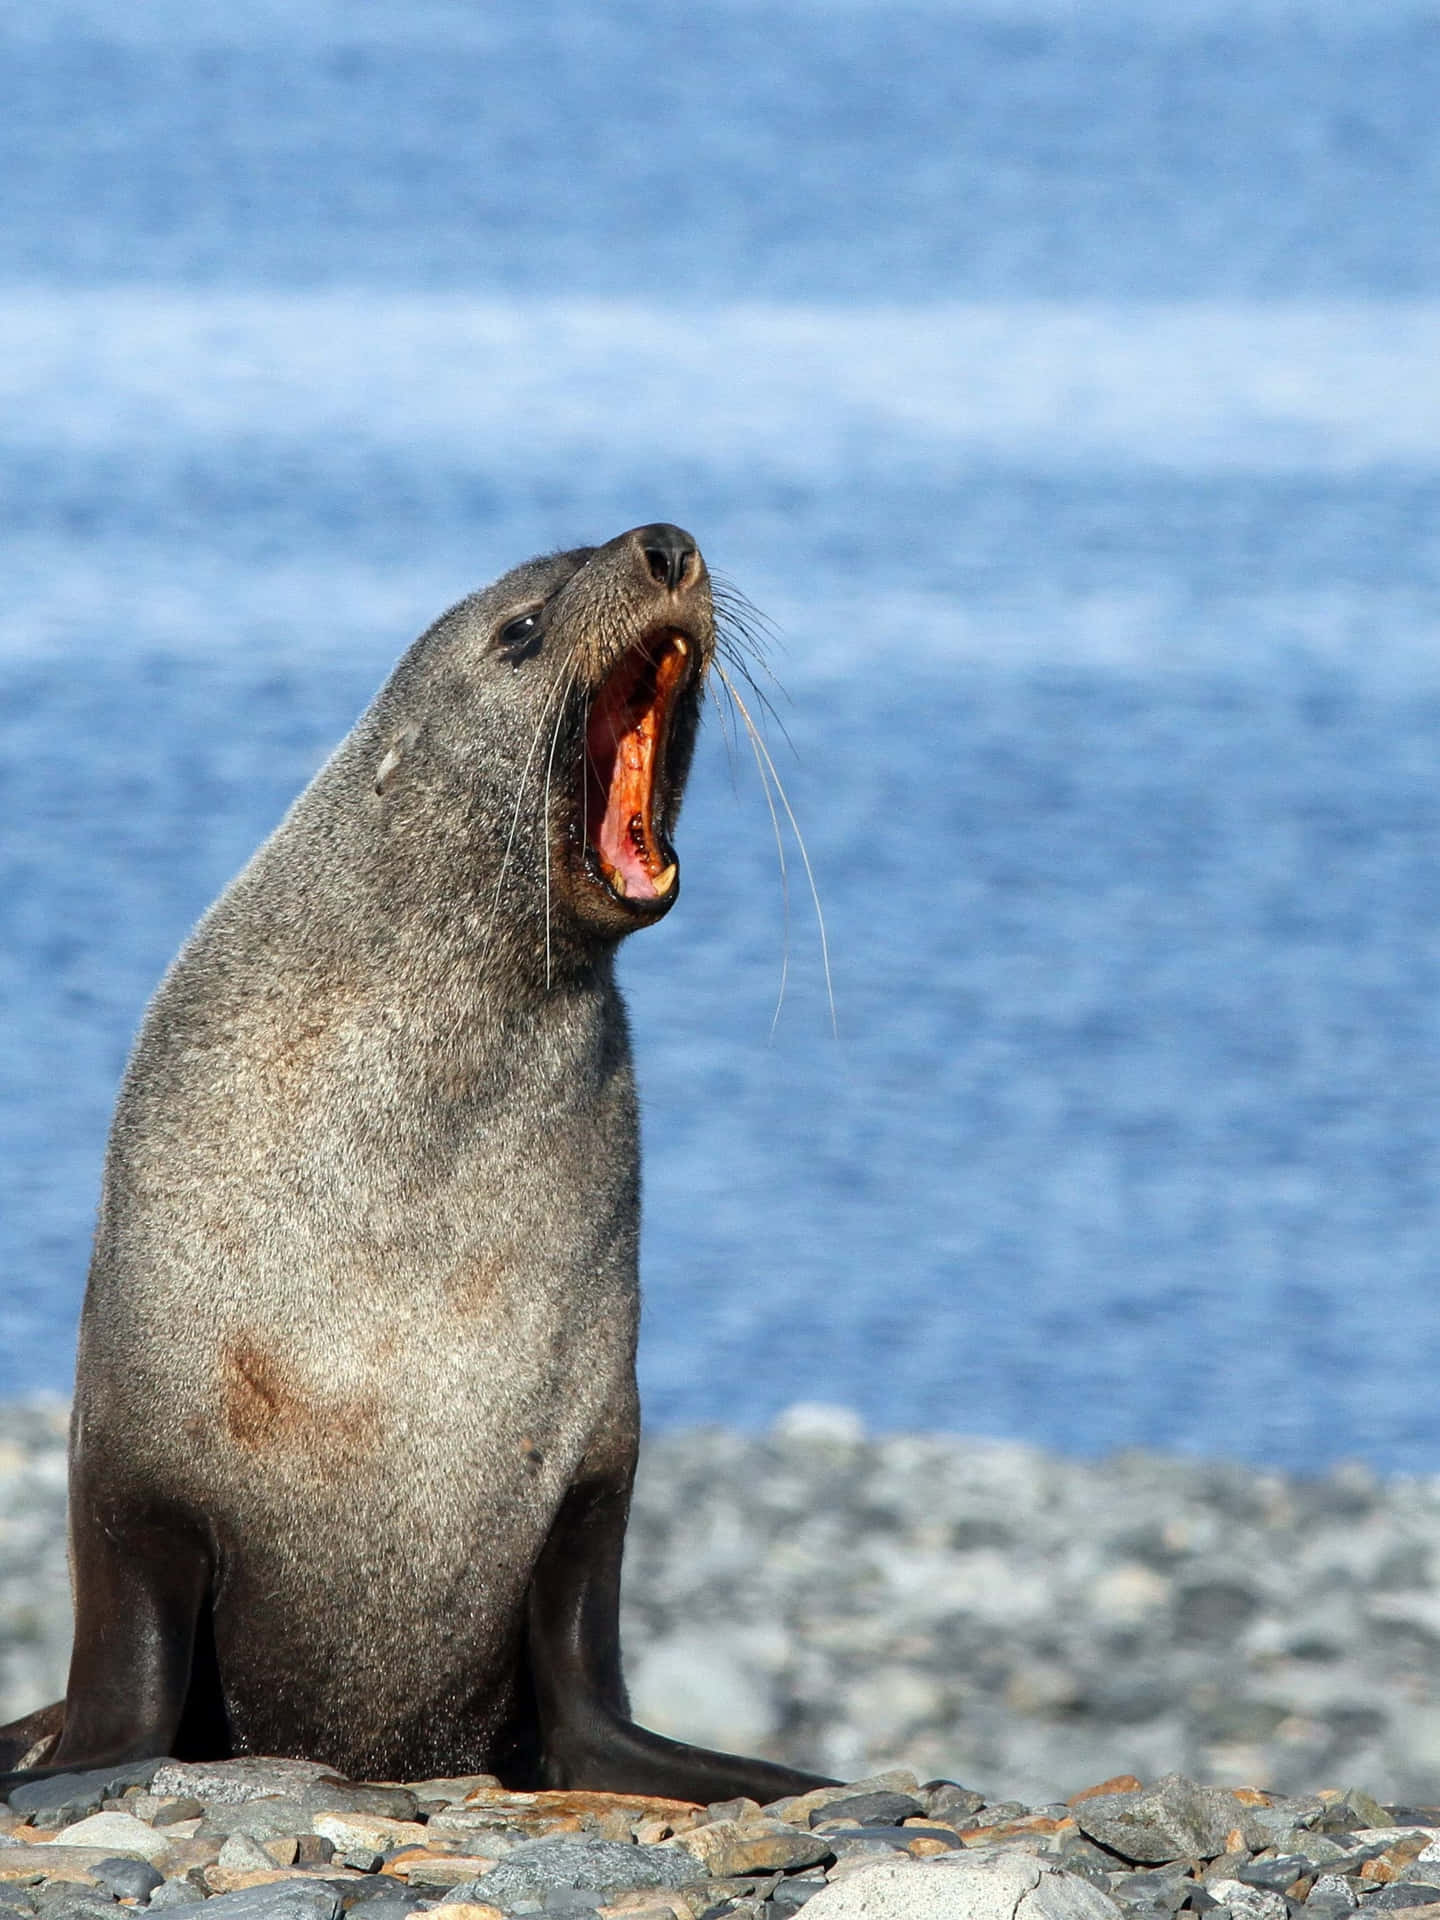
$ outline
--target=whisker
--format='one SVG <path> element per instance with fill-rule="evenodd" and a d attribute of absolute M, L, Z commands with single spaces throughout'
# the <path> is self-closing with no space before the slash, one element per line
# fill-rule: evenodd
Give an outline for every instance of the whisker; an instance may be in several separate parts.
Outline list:
<path fill-rule="evenodd" d="M 535 727 L 529 751 L 518 781 L 516 798 L 479 960 L 482 971 L 488 959 L 499 914 L 502 893 L 513 855 L 525 798 L 527 780 L 552 704 L 559 694 L 562 711 L 564 697 L 573 681 L 573 670 L 557 665 L 553 681 L 545 696 Z M 548 858 L 548 805 L 542 824 Z"/>
<path fill-rule="evenodd" d="M 704 692 L 714 708 L 725 748 L 732 792 L 738 797 L 738 767 L 736 755 L 737 737 L 732 721 L 712 682 L 707 679 Z"/>
<path fill-rule="evenodd" d="M 816 918 L 833 1035 L 838 1039 L 838 1026 L 827 932 L 813 869 L 802 832 L 777 769 L 761 734 L 723 665 L 717 660 L 714 664 L 717 673 L 744 722 L 757 756 L 762 756 L 795 838 L 808 883 Z"/>
<path fill-rule="evenodd" d="M 768 718 L 782 734 L 788 747 L 798 761 L 799 755 L 783 718 L 777 710 L 765 689 L 761 687 L 743 661 L 734 661 L 734 666 L 750 688 Z"/>
<path fill-rule="evenodd" d="M 777 998 L 770 1029 L 770 1040 L 774 1038 L 788 983 L 791 943 L 792 914 L 787 860 L 779 818 L 765 762 L 759 751 L 752 726 L 748 737 L 770 818 L 777 852 L 782 898 L 782 960 Z M 732 700 L 736 697 L 722 670 L 721 677 Z"/>
<path fill-rule="evenodd" d="M 543 805 L 545 874 L 545 927 L 546 983 L 547 991 L 551 983 L 552 951 L 551 873 L 551 838 L 549 830 L 550 794 L 554 768 L 554 755 L 564 717 L 566 700 L 576 681 L 576 670 L 572 667 L 563 696 L 557 703 L 555 720 L 547 763 Z M 582 795 L 588 796 L 588 782 L 582 778 Z M 586 804 L 586 799 L 582 797 L 582 809 Z"/>

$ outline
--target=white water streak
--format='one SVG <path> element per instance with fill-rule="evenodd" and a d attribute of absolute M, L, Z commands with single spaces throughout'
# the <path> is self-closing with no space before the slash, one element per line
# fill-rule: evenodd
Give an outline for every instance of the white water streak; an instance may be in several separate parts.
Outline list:
<path fill-rule="evenodd" d="M 1440 458 L 1440 303 L 1094 305 L 1036 302 L 857 308 L 745 305 L 689 310 L 594 300 L 551 302 L 386 294 L 363 288 L 303 294 L 13 290 L 0 294 L 0 429 L 12 443 L 96 447 L 256 435 L 468 450 L 493 473 L 509 458 L 643 455 L 817 476 L 844 462 L 1001 460 L 1055 466 L 1140 463 L 1181 471 L 1341 471 L 1385 464 L 1430 467 Z"/>

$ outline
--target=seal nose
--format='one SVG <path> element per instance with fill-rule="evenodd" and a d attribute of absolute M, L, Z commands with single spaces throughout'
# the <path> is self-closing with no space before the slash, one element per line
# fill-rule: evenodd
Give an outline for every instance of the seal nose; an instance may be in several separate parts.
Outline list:
<path fill-rule="evenodd" d="M 691 536 L 676 526 L 666 523 L 658 523 L 637 530 L 632 537 L 653 580 L 672 592 L 694 584 L 700 575 L 701 563 L 697 547 Z"/>

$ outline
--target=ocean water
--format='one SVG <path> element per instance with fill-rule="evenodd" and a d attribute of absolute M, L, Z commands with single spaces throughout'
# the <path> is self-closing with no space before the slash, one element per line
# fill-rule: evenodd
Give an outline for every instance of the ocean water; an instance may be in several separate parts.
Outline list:
<path fill-rule="evenodd" d="M 1440 481 L 1440 14 L 1433 6 L 1202 0 L 1176 6 L 703 0 L 680 13 L 656 3 L 179 5 L 36 0 L 0 41 L 0 1394 L 65 1388 L 113 1091 L 144 1001 L 180 938 L 339 738 L 407 642 L 445 605 L 531 552 L 673 518 L 774 624 L 775 758 L 805 837 L 828 927 L 834 1022 L 803 868 L 788 832 L 783 871 L 749 752 L 711 719 L 682 825 L 683 902 L 625 952 L 647 1136 L 642 1389 L 650 1421 L 763 1423 L 796 1398 L 853 1404 L 877 1427 L 945 1426 L 1093 1453 L 1136 1444 L 1320 1469 L 1351 1456 L 1390 1470 L 1440 1471 Z"/>

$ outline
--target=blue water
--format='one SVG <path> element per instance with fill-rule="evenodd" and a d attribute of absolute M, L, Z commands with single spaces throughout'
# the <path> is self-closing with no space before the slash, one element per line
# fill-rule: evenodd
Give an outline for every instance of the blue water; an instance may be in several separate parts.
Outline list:
<path fill-rule="evenodd" d="M 1189 0 L 1173 7 L 722 0 L 701 4 L 146 6 L 40 0 L 0 32 L 0 1394 L 66 1385 L 109 1106 L 143 1001 L 188 926 L 312 772 L 413 634 L 451 600 L 532 551 L 675 518 L 775 621 L 784 736 L 770 736 L 814 864 L 830 934 L 838 1040 L 794 845 L 788 933 L 772 832 L 747 755 L 711 726 L 682 825 L 683 903 L 626 952 L 647 1138 L 643 1390 L 650 1420 L 762 1422 L 799 1397 L 853 1403 L 874 1423 L 1014 1435 L 1084 1454 L 1137 1443 L 1315 1468 L 1356 1455 L 1389 1469 L 1440 1471 L 1440 615 L 1440 24 L 1432 7 Z"/>

